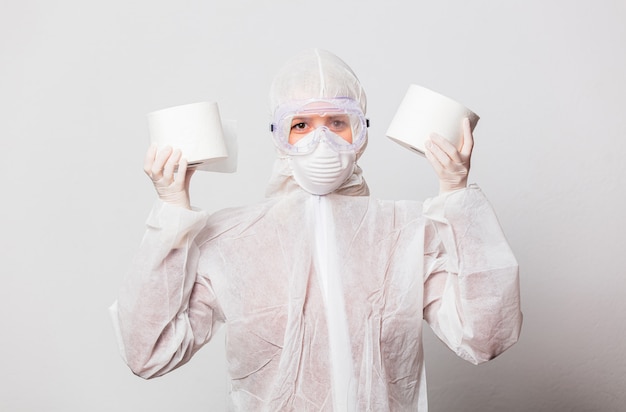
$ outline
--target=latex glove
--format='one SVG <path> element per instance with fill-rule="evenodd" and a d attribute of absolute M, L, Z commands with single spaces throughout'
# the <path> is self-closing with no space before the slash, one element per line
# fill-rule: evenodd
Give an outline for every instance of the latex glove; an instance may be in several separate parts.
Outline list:
<path fill-rule="evenodd" d="M 466 117 L 463 122 L 463 137 L 460 150 L 441 136 L 436 134 L 431 135 L 430 140 L 425 143 L 425 154 L 438 176 L 440 184 L 440 193 L 444 193 L 460 189 L 467 187 L 467 180 L 469 175 L 471 155 L 474 142 L 469 121 Z"/>
<path fill-rule="evenodd" d="M 189 209 L 191 209 L 190 203 L 189 188 L 191 178 L 195 170 L 188 168 L 187 160 L 183 158 L 180 150 L 174 150 L 168 146 L 158 150 L 156 146 L 152 145 L 147 151 L 144 162 L 144 171 L 150 177 L 160 199 L 165 202 Z M 178 170 L 176 172 L 176 166 L 178 166 Z"/>

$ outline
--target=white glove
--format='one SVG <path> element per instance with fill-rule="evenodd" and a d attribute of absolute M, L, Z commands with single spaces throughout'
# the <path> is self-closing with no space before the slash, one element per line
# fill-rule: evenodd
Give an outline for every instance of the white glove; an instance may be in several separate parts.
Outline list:
<path fill-rule="evenodd" d="M 430 140 L 426 141 L 425 146 L 426 149 L 425 154 L 438 176 L 440 184 L 440 194 L 467 187 L 467 183 L 470 167 L 470 160 L 474 142 L 469 121 L 466 117 L 463 122 L 463 138 L 460 150 L 458 150 L 448 141 L 439 135 L 433 133 Z"/>
<path fill-rule="evenodd" d="M 144 171 L 151 179 L 159 197 L 162 201 L 185 208 L 191 209 L 189 193 L 189 187 L 191 178 L 195 170 L 188 168 L 187 159 L 181 159 L 182 154 L 180 150 L 174 150 L 168 146 L 158 151 L 156 145 L 151 145 L 146 154 L 144 162 Z M 178 170 L 176 172 L 176 166 L 178 166 Z"/>

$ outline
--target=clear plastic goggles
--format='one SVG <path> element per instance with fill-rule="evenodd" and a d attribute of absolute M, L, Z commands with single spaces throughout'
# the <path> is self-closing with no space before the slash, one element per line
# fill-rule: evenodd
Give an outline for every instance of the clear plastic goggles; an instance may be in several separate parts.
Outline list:
<path fill-rule="evenodd" d="M 306 154 L 312 152 L 317 146 L 322 138 L 327 135 L 335 135 L 333 139 L 326 139 L 327 143 L 338 152 L 356 152 L 362 148 L 365 142 L 369 123 L 355 100 L 348 98 L 336 98 L 332 99 L 314 99 L 303 101 L 296 101 L 282 105 L 276 112 L 274 121 L 271 125 L 271 129 L 275 143 L 280 150 L 290 154 Z M 311 133 L 321 128 L 331 133 Z"/>

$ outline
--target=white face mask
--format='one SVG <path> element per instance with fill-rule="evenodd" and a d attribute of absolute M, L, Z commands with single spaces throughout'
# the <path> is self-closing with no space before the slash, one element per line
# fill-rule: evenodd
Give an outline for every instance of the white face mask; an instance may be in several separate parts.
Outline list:
<path fill-rule="evenodd" d="M 295 180 L 303 189 L 312 194 L 317 195 L 325 195 L 332 192 L 338 188 L 354 173 L 356 162 L 356 151 L 345 151 L 339 152 L 333 149 L 326 139 L 343 139 L 330 131 L 326 131 L 327 136 L 321 138 L 316 148 L 311 152 L 306 154 L 290 155 L 289 162 Z"/>

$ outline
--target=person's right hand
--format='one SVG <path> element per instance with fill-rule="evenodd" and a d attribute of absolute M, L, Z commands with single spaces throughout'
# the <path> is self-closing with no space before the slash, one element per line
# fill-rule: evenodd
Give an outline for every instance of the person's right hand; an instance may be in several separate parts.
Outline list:
<path fill-rule="evenodd" d="M 144 171 L 151 179 L 159 197 L 162 201 L 189 209 L 191 209 L 189 191 L 189 186 L 191 178 L 195 170 L 187 168 L 187 160 L 183 158 L 180 150 L 174 150 L 168 146 L 158 151 L 156 145 L 151 145 L 146 154 L 144 162 Z M 179 166 L 176 172 L 176 166 Z"/>

